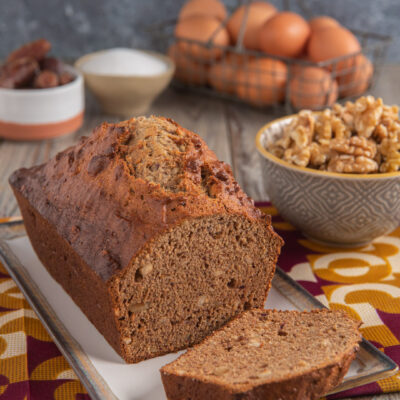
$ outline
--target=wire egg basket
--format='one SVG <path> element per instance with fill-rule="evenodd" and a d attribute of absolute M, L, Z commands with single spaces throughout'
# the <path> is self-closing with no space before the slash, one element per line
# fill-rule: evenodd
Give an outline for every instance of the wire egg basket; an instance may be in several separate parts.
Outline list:
<path fill-rule="evenodd" d="M 360 52 L 316 63 L 305 59 L 280 57 L 262 52 L 247 49 L 243 46 L 243 42 L 250 1 L 244 3 L 245 10 L 236 45 L 221 46 L 214 44 L 214 39 L 221 29 L 225 29 L 229 18 L 221 22 L 207 42 L 203 42 L 182 37 L 175 37 L 171 31 L 168 36 L 168 53 L 177 66 L 173 86 L 228 99 L 243 102 L 259 108 L 268 108 L 276 111 L 289 113 L 304 108 L 319 110 L 331 105 L 336 99 L 343 100 L 358 96 L 373 86 L 379 75 L 381 67 L 385 59 L 387 48 L 391 40 L 389 36 L 368 32 L 352 30 L 362 46 Z M 209 54 L 206 59 L 197 55 L 205 53 Z M 175 24 L 170 20 L 170 29 Z"/>

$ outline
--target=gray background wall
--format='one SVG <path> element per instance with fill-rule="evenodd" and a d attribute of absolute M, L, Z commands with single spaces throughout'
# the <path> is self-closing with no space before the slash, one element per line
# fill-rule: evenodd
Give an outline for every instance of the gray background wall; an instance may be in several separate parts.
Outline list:
<path fill-rule="evenodd" d="M 155 35 L 157 29 L 149 33 L 149 27 L 175 18 L 184 0 L 6 0 L 0 0 L 0 58 L 4 58 L 11 50 L 23 43 L 38 37 L 45 37 L 53 43 L 53 54 L 62 57 L 72 59 L 90 51 L 117 46 L 128 46 L 142 48 L 162 49 L 163 45 L 162 40 L 163 32 L 158 32 L 160 36 Z M 302 0 L 303 4 L 316 15 L 324 14 L 333 16 L 347 27 L 392 35 L 394 40 L 388 52 L 388 62 L 400 62 L 400 0 Z M 270 0 L 282 10 L 285 3 L 290 3 L 292 10 L 301 11 L 296 0 Z M 229 7 L 238 3 L 234 0 L 224 0 Z"/>

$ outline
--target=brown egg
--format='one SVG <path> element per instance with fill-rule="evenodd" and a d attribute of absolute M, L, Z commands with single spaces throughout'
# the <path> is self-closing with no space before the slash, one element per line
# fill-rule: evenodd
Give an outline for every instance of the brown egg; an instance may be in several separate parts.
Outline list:
<path fill-rule="evenodd" d="M 285 87 L 287 79 L 287 67 L 283 62 L 268 58 L 254 59 L 243 65 L 240 69 L 237 75 L 238 85 L 236 89 L 237 96 L 242 99 L 256 105 L 270 105 L 283 100 L 285 92 Z"/>
<path fill-rule="evenodd" d="M 346 67 L 341 70 L 339 75 L 337 79 L 339 84 L 340 95 L 344 97 L 347 96 L 354 96 L 359 95 L 366 91 L 370 83 L 373 73 L 373 66 L 370 60 L 362 54 L 359 54 L 347 60 Z"/>
<path fill-rule="evenodd" d="M 348 30 L 342 27 L 331 27 L 324 29 L 318 30 L 311 35 L 308 46 L 308 54 L 311 60 L 315 62 L 323 61 L 359 52 L 361 48 L 357 38 Z M 346 67 L 346 61 L 342 61 L 332 66 L 338 70 Z"/>
<path fill-rule="evenodd" d="M 251 59 L 241 54 L 230 53 L 220 61 L 210 66 L 208 74 L 208 83 L 215 89 L 221 92 L 228 93 L 234 93 L 238 84 L 237 77 L 238 72 L 244 63 L 249 61 Z"/>
<path fill-rule="evenodd" d="M 179 16 L 179 20 L 193 16 L 198 15 L 206 16 L 210 17 L 214 17 L 221 21 L 225 20 L 227 17 L 227 12 L 225 6 L 221 1 L 217 0 L 190 0 L 184 4 L 180 11 Z"/>
<path fill-rule="evenodd" d="M 266 53 L 278 56 L 289 57 L 297 57 L 302 53 L 310 34 L 310 28 L 307 22 L 298 14 L 290 12 L 282 12 L 275 15 L 266 22 L 261 28 L 259 38 L 259 48 Z"/>
<path fill-rule="evenodd" d="M 338 94 L 338 86 L 336 81 L 332 79 L 330 73 L 324 69 L 316 67 L 308 66 L 306 67 L 298 68 L 295 75 L 290 79 L 290 100 L 293 106 L 298 109 L 317 109 L 330 106 L 337 100 Z"/>
<path fill-rule="evenodd" d="M 199 85 L 205 85 L 207 81 L 208 71 L 208 67 L 206 64 L 193 61 L 186 53 L 182 52 L 177 44 L 173 44 L 168 51 L 168 56 L 174 61 L 176 66 L 175 73 L 175 77 L 179 80 L 185 83 Z"/>
<path fill-rule="evenodd" d="M 327 28 L 332 27 L 336 27 L 340 26 L 339 22 L 335 19 L 328 16 L 319 16 L 310 20 L 309 23 L 312 32 L 314 32 L 318 30 Z"/>
<path fill-rule="evenodd" d="M 293 75 L 303 68 L 307 66 L 313 66 L 314 62 L 313 61 L 309 59 L 308 55 L 304 53 L 301 54 L 301 55 L 287 62 L 288 70 L 290 71 L 290 75 Z"/>
<path fill-rule="evenodd" d="M 219 20 L 213 17 L 197 16 L 192 16 L 179 21 L 175 28 L 175 34 L 176 38 L 186 39 L 198 41 L 204 44 L 191 43 L 186 41 L 179 41 L 179 46 L 182 51 L 196 59 L 203 61 L 211 60 L 220 58 L 223 52 L 222 49 L 214 47 L 209 48 L 206 46 L 210 40 L 212 40 L 212 44 L 218 46 L 227 46 L 229 43 L 229 36 L 227 31 L 221 24 Z"/>
<path fill-rule="evenodd" d="M 226 57 L 230 63 L 232 63 L 236 65 L 242 65 L 247 62 L 254 59 L 256 57 L 246 54 L 245 54 L 234 52 L 228 52 L 226 56 Z"/>
<path fill-rule="evenodd" d="M 259 49 L 259 32 L 264 23 L 270 18 L 277 13 L 277 9 L 272 5 L 266 2 L 254 1 L 249 4 L 248 8 L 245 31 L 243 39 L 243 44 L 245 48 L 257 50 Z M 237 42 L 245 14 L 246 10 L 246 5 L 243 5 L 236 9 L 236 10 L 229 19 L 227 24 L 227 28 L 234 44 Z"/>
<path fill-rule="evenodd" d="M 226 93 L 234 93 L 236 85 L 235 86 L 237 72 L 234 66 L 225 62 L 218 62 L 211 66 L 209 70 L 208 77 L 208 82 L 212 87 L 218 91 Z"/>

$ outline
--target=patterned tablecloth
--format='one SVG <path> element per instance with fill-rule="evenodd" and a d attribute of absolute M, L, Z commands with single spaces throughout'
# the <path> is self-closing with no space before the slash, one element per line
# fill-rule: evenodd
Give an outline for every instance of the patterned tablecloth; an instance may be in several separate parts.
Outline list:
<path fill-rule="evenodd" d="M 279 266 L 327 306 L 344 309 L 363 322 L 361 330 L 364 336 L 400 365 L 400 228 L 389 235 L 380 238 L 368 246 L 354 249 L 335 249 L 318 245 L 307 240 L 289 224 L 281 219 L 276 210 L 268 203 L 258 203 L 259 208 L 273 216 L 273 223 L 276 230 L 284 239 L 286 243 L 279 261 Z M 84 388 L 41 324 L 37 317 L 2 265 L 0 263 L 0 400 L 90 400 Z M 400 374 L 393 377 L 329 397 L 333 399 L 345 397 L 400 391 Z"/>
<path fill-rule="evenodd" d="M 90 400 L 84 388 L 69 365 L 60 352 L 14 282 L 10 277 L 2 264 L 0 262 L 0 400 Z"/>

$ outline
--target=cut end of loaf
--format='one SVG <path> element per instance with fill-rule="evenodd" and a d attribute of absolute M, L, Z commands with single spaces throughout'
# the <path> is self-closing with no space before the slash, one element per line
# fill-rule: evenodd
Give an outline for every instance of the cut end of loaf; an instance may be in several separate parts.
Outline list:
<path fill-rule="evenodd" d="M 200 399 L 199 394 L 214 393 L 214 399 L 234 399 L 233 394 L 253 392 L 254 399 L 316 399 L 334 387 L 341 381 L 357 351 L 361 338 L 358 328 L 359 324 L 341 311 L 317 310 L 310 312 L 264 310 L 252 310 L 246 312 L 212 335 L 203 342 L 161 369 L 162 378 L 169 400 Z"/>
<path fill-rule="evenodd" d="M 115 304 L 122 305 L 116 309 L 123 338 L 123 351 L 125 359 L 130 362 L 136 362 L 148 358 L 185 348 L 199 342 L 216 329 L 222 326 L 234 316 L 244 310 L 263 306 L 273 276 L 277 254 L 274 234 L 266 229 L 262 221 L 256 223 L 242 216 L 226 215 L 215 215 L 186 221 L 159 237 L 135 259 L 134 263 L 114 282 Z"/>

